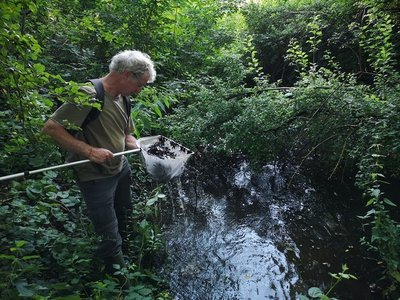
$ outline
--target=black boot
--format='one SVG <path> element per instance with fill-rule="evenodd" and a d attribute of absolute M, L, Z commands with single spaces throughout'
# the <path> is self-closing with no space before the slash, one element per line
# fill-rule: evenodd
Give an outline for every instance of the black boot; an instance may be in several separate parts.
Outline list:
<path fill-rule="evenodd" d="M 122 289 L 126 289 L 125 290 L 130 288 L 130 282 L 128 278 L 124 275 L 120 274 L 114 275 L 115 272 L 120 271 L 120 269 L 125 268 L 126 268 L 126 265 L 123 256 L 122 252 L 120 252 L 116 255 L 111 257 L 104 258 L 105 268 L 105 273 L 117 279 Z M 113 265 L 118 265 L 121 267 L 118 269 L 115 269 Z"/>

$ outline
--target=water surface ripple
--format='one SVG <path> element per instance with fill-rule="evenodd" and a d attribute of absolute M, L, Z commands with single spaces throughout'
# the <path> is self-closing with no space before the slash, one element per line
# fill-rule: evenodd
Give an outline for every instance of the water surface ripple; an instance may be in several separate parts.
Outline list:
<path fill-rule="evenodd" d="M 315 244 L 324 245 L 318 238 L 330 237 L 341 233 L 339 213 L 325 214 L 316 226 L 306 222 L 311 217 L 318 220 L 325 208 L 321 208 L 314 188 L 305 181 L 295 182 L 291 191 L 287 189 L 287 181 L 276 166 L 266 165 L 261 172 L 253 172 L 246 162 L 242 162 L 229 173 L 223 176 L 215 175 L 206 180 L 196 184 L 190 178 L 176 182 L 170 196 L 173 209 L 169 209 L 168 220 L 165 225 L 165 234 L 168 256 L 168 261 L 163 272 L 170 284 L 171 290 L 177 300 L 236 299 L 295 299 L 299 289 L 302 285 L 301 275 L 305 269 L 313 271 L 311 264 Z M 314 272 L 314 276 L 318 279 L 318 272 Z M 312 239 L 319 240 L 313 244 Z M 327 274 L 326 270 L 321 271 Z"/>

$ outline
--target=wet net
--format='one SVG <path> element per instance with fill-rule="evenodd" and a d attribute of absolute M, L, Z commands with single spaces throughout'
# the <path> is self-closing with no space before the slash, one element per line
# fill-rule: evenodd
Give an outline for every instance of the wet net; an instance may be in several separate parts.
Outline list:
<path fill-rule="evenodd" d="M 181 175 L 184 171 L 186 162 L 192 156 L 193 152 L 187 148 L 177 143 L 172 140 L 161 135 L 145 137 L 139 139 L 138 142 L 141 149 L 140 155 L 147 172 L 151 175 L 153 179 L 159 182 L 166 182 Z"/>

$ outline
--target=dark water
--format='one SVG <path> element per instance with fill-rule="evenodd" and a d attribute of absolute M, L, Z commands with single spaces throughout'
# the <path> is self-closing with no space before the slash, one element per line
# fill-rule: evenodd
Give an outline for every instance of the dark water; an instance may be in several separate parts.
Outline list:
<path fill-rule="evenodd" d="M 341 299 L 380 299 L 373 296 L 368 282 L 371 278 L 371 270 L 364 258 L 364 250 L 360 245 L 359 240 L 363 233 L 361 223 L 358 216 L 364 212 L 354 204 L 360 202 L 336 192 L 321 192 L 302 176 L 291 177 L 293 170 L 283 170 L 273 165 L 266 165 L 261 172 L 253 172 L 245 161 L 226 169 L 222 172 L 218 172 L 194 179 L 192 175 L 185 177 L 171 185 L 170 204 L 166 214 L 165 234 L 169 259 L 163 272 L 170 284 L 171 290 L 176 299 L 295 299 L 298 294 L 306 294 L 309 287 L 318 286 L 324 291 L 328 290 L 332 283 L 332 278 L 328 273 L 341 273 L 341 264 L 348 264 L 351 274 L 357 276 L 358 280 L 348 280 L 338 285 L 331 297 L 335 296 Z M 335 191 L 335 187 L 328 189 Z"/>

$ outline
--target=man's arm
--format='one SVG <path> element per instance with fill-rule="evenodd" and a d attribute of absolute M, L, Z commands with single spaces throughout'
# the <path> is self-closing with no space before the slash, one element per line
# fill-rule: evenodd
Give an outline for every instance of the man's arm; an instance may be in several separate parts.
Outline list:
<path fill-rule="evenodd" d="M 139 146 L 136 139 L 131 135 L 129 134 L 128 133 L 125 137 L 125 148 L 129 150 L 134 149 L 140 148 L 139 147 Z"/>
<path fill-rule="evenodd" d="M 96 163 L 102 163 L 109 159 L 113 158 L 113 153 L 107 149 L 101 148 L 96 148 L 84 142 L 79 140 L 74 137 L 61 125 L 53 120 L 49 119 L 45 124 L 42 130 L 43 133 L 50 136 L 59 146 L 68 151 L 77 153 L 82 156 L 86 157 L 90 160 Z"/>

